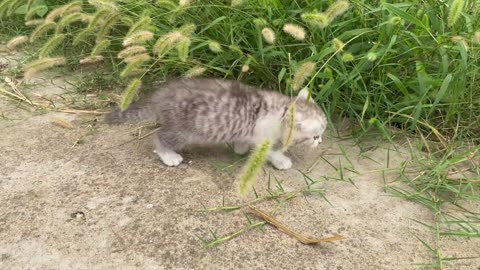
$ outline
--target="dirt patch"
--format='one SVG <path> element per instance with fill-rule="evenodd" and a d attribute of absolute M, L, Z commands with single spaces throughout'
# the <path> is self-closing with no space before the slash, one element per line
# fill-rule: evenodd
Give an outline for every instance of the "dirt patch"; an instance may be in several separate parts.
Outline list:
<path fill-rule="evenodd" d="M 407 149 L 399 145 L 397 150 L 386 144 L 360 155 L 360 148 L 352 141 L 328 137 L 322 147 L 314 152 L 295 148 L 291 150 L 295 169 L 280 172 L 267 165 L 256 186 L 259 193 L 265 193 L 268 173 L 274 174 L 286 190 L 295 190 L 305 186 L 302 174 L 298 170 L 307 172 L 322 151 L 330 164 L 321 159 L 308 175 L 313 179 L 322 180 L 317 186 L 325 190 L 328 202 L 320 197 L 310 196 L 292 199 L 277 212 L 275 217 L 302 234 L 319 237 L 342 233 L 346 240 L 312 246 L 305 245 L 269 226 L 265 226 L 263 230 L 253 230 L 215 248 L 204 250 L 198 237 L 208 239 L 212 230 L 218 235 L 226 235 L 244 227 L 248 223 L 241 212 L 197 212 L 205 206 L 213 207 L 241 202 L 237 192 L 235 179 L 243 162 L 226 147 L 193 149 L 184 152 L 186 163 L 178 168 L 166 168 L 155 155 L 150 140 L 122 144 L 132 138 L 132 126 L 106 126 L 99 116 L 70 114 L 55 112 L 40 114 L 23 110 L 15 103 L 0 97 L 0 110 L 4 116 L 0 124 L 0 195 L 0 269 L 277 269 L 414 269 L 416 263 L 430 263 L 435 259 L 416 237 L 434 244 L 434 233 L 414 220 L 430 223 L 434 218 L 429 210 L 415 203 L 393 197 L 384 191 L 385 184 L 395 180 L 398 174 L 394 169 L 382 176 L 389 151 L 389 167 L 394 168 L 409 156 Z M 450 253 L 443 255 L 460 257 L 477 256 L 480 245 L 479 239 L 443 238 L 441 245 Z M 480 260 L 461 260 L 444 265 L 445 269 L 477 269 Z M 73 122 L 74 128 L 70 129 L 51 123 L 53 117 L 62 118 Z M 275 209 L 275 202 L 268 202 L 257 206 L 266 211 Z M 331 179 L 340 177 L 338 169 L 342 166 L 352 169 L 343 171 L 343 181 Z M 49 85 L 42 84 L 42 94 L 48 94 Z M 342 154 L 342 149 L 347 152 L 348 160 Z"/>

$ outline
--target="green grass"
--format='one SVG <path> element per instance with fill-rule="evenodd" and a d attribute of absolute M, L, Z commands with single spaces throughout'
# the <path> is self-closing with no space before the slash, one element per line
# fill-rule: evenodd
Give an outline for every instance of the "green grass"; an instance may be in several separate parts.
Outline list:
<path fill-rule="evenodd" d="M 480 5 L 478 0 L 453 1 L 415 0 L 408 2 L 391 1 L 351 0 L 349 9 L 322 27 L 303 19 L 325 16 L 311 13 L 326 11 L 335 1 L 250 0 L 232 8 L 229 1 L 210 0 L 194 1 L 188 6 L 179 7 L 177 1 L 95 1 L 96 6 L 82 2 L 84 21 L 60 22 L 67 14 L 62 15 L 56 22 L 62 25 L 40 35 L 33 27 L 26 27 L 21 6 L 29 2 L 25 0 L 7 0 L 5 5 L 0 4 L 0 35 L 10 37 L 35 34 L 37 41 L 32 45 L 41 48 L 57 35 L 64 34 L 64 42 L 54 49 L 45 47 L 41 50 L 29 50 L 31 62 L 41 56 L 66 57 L 67 65 L 76 71 L 84 68 L 79 62 L 91 55 L 103 57 L 103 62 L 98 63 L 107 73 L 99 73 L 78 85 L 85 85 L 80 91 L 95 90 L 96 81 L 106 85 L 129 85 L 131 81 L 139 79 L 147 86 L 151 81 L 168 76 L 191 76 L 193 67 L 204 72 L 200 76 L 229 78 L 293 95 L 299 84 L 309 87 L 316 102 L 324 106 L 330 118 L 348 117 L 353 123 L 352 137 L 360 142 L 368 137 L 374 131 L 385 140 L 393 142 L 407 135 L 414 140 L 412 154 L 421 151 L 421 155 L 414 155 L 400 170 L 405 189 L 386 184 L 386 190 L 396 196 L 417 202 L 430 209 L 435 214 L 435 224 L 426 224 L 436 234 L 436 246 L 422 242 L 434 255 L 436 262 L 427 266 L 443 268 L 443 262 L 456 258 L 443 258 L 438 243 L 443 236 L 478 237 L 478 213 L 464 207 L 462 202 L 479 202 L 479 194 L 480 92 Z M 32 18 L 41 21 L 53 10 L 73 1 L 59 0 L 36 0 L 31 7 L 39 10 Z M 151 58 L 117 58 L 126 39 L 144 47 Z M 338 179 L 354 184 L 353 180 L 344 176 L 346 171 L 358 173 L 342 148 L 343 162 L 335 166 L 322 156 L 338 173 Z M 305 38 L 293 37 L 282 30 L 286 23 L 300 25 L 305 30 Z M 316 66 L 311 75 L 299 76 L 295 73 L 306 63 L 312 63 Z M 261 35 L 264 26 L 273 30 L 275 39 L 272 45 Z M 131 38 L 140 31 L 150 31 L 154 37 Z M 406 173 L 407 165 L 416 167 L 415 174 Z M 115 7 L 102 10 L 102 4 Z M 455 205 L 455 212 L 444 206 Z M 452 177 L 452 171 L 457 171 L 457 178 Z M 123 104 L 128 105 L 127 95 Z"/>
<path fill-rule="evenodd" d="M 428 122 L 448 138 L 469 139 L 478 143 L 480 95 L 478 90 L 480 47 L 474 36 L 480 29 L 478 1 L 465 1 L 465 6 L 453 25 L 448 4 L 435 1 L 414 1 L 410 3 L 387 3 L 379 4 L 375 1 L 352 1 L 347 11 L 336 18 L 325 28 L 316 27 L 302 19 L 302 15 L 316 9 L 324 12 L 330 5 L 327 1 L 309 1 L 308 6 L 299 1 L 245 1 L 241 6 L 231 7 L 228 1 L 194 1 L 188 6 L 182 8 L 175 2 L 158 1 L 157 5 L 151 1 L 116 2 L 118 14 L 100 12 L 99 18 L 93 17 L 99 8 L 83 3 L 82 14 L 91 16 L 86 22 L 74 21 L 60 28 L 66 36 L 62 48 L 55 50 L 42 50 L 57 56 L 66 56 L 69 64 L 78 64 L 81 59 L 99 53 L 95 48 L 97 44 L 110 44 L 103 50 L 104 62 L 117 75 L 126 69 L 126 63 L 115 56 L 123 49 L 122 42 L 133 33 L 147 30 L 153 33 L 153 38 L 142 43 L 154 59 L 129 66 L 133 71 L 124 73 L 124 85 L 137 78 L 147 81 L 153 78 L 184 74 L 191 68 L 198 66 L 207 68 L 203 75 L 239 79 L 246 82 L 290 94 L 296 82 L 293 75 L 299 66 L 306 62 L 314 62 L 317 68 L 304 84 L 312 89 L 317 102 L 325 105 L 329 114 L 356 118 L 361 131 L 388 126 L 396 126 L 412 132 L 429 132 L 419 121 Z M 179 49 L 172 48 L 161 59 L 152 53 L 157 40 L 174 30 L 190 24 L 196 25 L 195 30 L 189 29 L 185 38 L 190 42 L 178 42 Z M 34 30 L 23 25 L 23 14 L 2 15 L 1 32 L 9 34 L 28 34 Z M 281 30 L 286 23 L 298 24 L 306 30 L 305 40 L 297 40 Z M 270 27 L 275 33 L 276 39 L 273 45 L 266 43 L 261 34 L 262 27 Z M 95 30 L 88 32 L 79 46 L 72 46 L 72 40 L 89 27 Z M 47 1 L 43 4 L 51 10 L 71 1 Z M 55 35 L 52 30 L 40 37 L 39 43 L 44 44 Z M 220 50 L 210 50 L 212 42 L 220 45 Z M 11 0 L 20 6 L 27 0 Z M 343 48 L 338 48 L 338 41 L 344 42 Z M 249 67 L 247 72 L 241 72 L 244 65 Z"/>

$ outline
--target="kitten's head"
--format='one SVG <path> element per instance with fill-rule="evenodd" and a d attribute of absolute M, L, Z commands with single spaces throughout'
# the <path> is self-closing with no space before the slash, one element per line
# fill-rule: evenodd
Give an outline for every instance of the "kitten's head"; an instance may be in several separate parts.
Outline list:
<path fill-rule="evenodd" d="M 295 117 L 296 123 L 294 135 L 294 139 L 295 143 L 300 144 L 304 144 L 308 145 L 312 147 L 317 147 L 322 141 L 322 137 L 327 125 L 327 119 L 322 109 L 317 105 L 313 99 L 308 97 L 309 92 L 307 88 L 303 88 L 299 93 L 296 103 L 296 112 Z"/>

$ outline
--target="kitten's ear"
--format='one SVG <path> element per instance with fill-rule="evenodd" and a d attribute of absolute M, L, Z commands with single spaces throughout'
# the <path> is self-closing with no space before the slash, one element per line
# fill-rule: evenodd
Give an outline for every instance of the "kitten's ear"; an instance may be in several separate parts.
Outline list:
<path fill-rule="evenodd" d="M 299 91 L 298 96 L 298 97 L 296 98 L 301 99 L 306 101 L 308 99 L 309 102 L 315 103 L 312 97 L 310 96 L 309 98 L 309 91 L 307 87 L 305 87 Z"/>

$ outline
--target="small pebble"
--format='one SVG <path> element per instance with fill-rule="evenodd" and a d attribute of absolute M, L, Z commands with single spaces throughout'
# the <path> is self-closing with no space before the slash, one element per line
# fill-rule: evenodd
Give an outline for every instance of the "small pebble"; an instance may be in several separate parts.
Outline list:
<path fill-rule="evenodd" d="M 146 206 L 148 209 L 153 208 L 153 204 L 147 204 Z"/>

